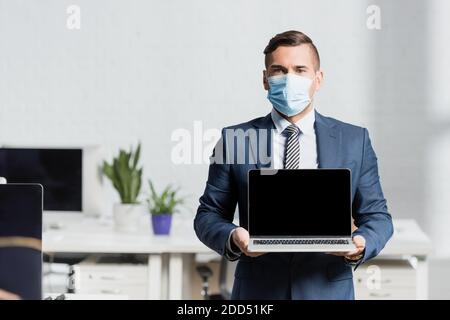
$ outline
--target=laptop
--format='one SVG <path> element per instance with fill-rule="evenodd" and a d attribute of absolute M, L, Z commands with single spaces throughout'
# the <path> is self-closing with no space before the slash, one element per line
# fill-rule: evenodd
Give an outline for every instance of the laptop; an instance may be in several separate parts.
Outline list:
<path fill-rule="evenodd" d="M 248 251 L 253 252 L 344 252 L 356 250 L 351 238 L 352 222 L 351 183 L 351 171 L 347 169 L 262 169 L 248 171 L 248 229 L 250 236 Z"/>
<path fill-rule="evenodd" d="M 42 222 L 43 200 L 43 189 L 41 185 L 37 184 L 0 184 L 0 289 L 14 295 L 26 300 L 30 299 L 37 300 L 42 299 Z"/>

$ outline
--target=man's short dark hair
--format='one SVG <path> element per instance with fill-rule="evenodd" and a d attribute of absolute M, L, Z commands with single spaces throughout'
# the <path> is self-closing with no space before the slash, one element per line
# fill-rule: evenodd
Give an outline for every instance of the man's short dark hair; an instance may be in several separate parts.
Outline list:
<path fill-rule="evenodd" d="M 292 30 L 278 34 L 271 39 L 268 44 L 264 50 L 265 58 L 265 64 L 267 68 L 268 66 L 271 53 L 275 51 L 278 47 L 283 46 L 298 46 L 304 44 L 309 45 L 315 57 L 315 66 L 316 72 L 320 67 L 320 59 L 318 51 L 316 47 L 310 38 L 305 34 L 301 32 Z"/>

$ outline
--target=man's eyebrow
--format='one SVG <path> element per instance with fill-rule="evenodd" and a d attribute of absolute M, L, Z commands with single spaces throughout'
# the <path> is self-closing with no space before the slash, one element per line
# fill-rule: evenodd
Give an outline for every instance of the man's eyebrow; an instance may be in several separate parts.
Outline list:
<path fill-rule="evenodd" d="M 297 65 L 294 67 L 301 69 L 307 69 L 309 68 L 305 65 Z"/>
<path fill-rule="evenodd" d="M 280 65 L 273 64 L 272 66 L 271 64 L 269 68 L 274 69 L 286 69 L 284 66 Z"/>

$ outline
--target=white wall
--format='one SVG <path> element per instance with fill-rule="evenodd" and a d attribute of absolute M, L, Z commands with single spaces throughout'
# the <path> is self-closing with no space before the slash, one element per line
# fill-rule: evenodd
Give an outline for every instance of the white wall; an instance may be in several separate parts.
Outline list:
<path fill-rule="evenodd" d="M 436 255 L 450 257 L 450 234 L 449 230 L 450 222 L 450 104 L 450 46 L 448 41 L 450 32 L 450 1 L 434 1 L 428 9 L 427 18 L 430 25 L 427 44 L 429 47 L 427 61 L 429 65 L 428 74 L 424 84 L 428 92 L 428 99 L 423 105 L 426 110 L 426 118 L 428 122 L 429 132 L 425 157 L 426 161 L 426 177 L 424 185 L 425 193 L 419 196 L 424 199 L 425 205 L 424 215 L 425 226 L 432 236 L 435 244 Z M 446 286 L 447 294 L 443 296 L 450 299 L 449 290 L 450 282 Z"/>
<path fill-rule="evenodd" d="M 448 58 L 450 54 L 449 40 L 450 36 L 450 3 L 446 1 L 399 0 L 395 1 L 383 0 L 374 2 L 380 6 L 382 14 L 382 30 L 372 34 L 372 68 L 370 106 L 367 115 L 370 119 L 372 135 L 380 161 L 380 170 L 384 189 L 390 209 L 395 217 L 414 217 L 434 241 L 435 255 L 440 256 L 450 256 L 450 234 L 448 230 L 450 223 L 450 136 L 450 64 Z"/>
<path fill-rule="evenodd" d="M 436 201 L 427 191 L 442 180 L 442 175 L 429 175 L 428 171 L 436 165 L 445 165 L 443 149 L 449 145 L 449 98 L 447 88 L 449 73 L 440 70 L 448 64 L 448 23 L 431 35 L 431 31 L 445 21 L 444 13 L 439 8 L 444 1 L 335 1 L 331 0 L 311 1 L 288 0 L 240 1 L 177 0 L 169 1 L 63 1 L 59 0 L 15 1 L 0 0 L 0 144 L 102 144 L 108 157 L 119 148 L 142 141 L 145 175 L 152 178 L 160 186 L 170 182 L 180 185 L 190 197 L 190 206 L 194 212 L 206 179 L 207 165 L 173 165 L 170 158 L 172 148 L 171 133 L 178 128 L 193 130 L 193 121 L 202 120 L 204 128 L 220 128 L 266 114 L 271 109 L 262 87 L 263 49 L 272 35 L 288 29 L 302 30 L 312 37 L 320 52 L 325 73 L 325 84 L 316 101 L 317 109 L 325 114 L 369 128 L 379 158 L 382 181 L 391 211 L 395 217 L 415 217 L 430 231 L 437 229 L 430 223 Z M 366 7 L 374 3 L 381 7 L 382 29 L 377 31 L 366 29 Z M 66 6 L 76 3 L 81 7 L 81 30 L 71 31 L 66 28 Z M 433 133 L 434 120 L 444 120 L 442 134 Z M 448 216 L 450 204 L 443 202 L 439 209 L 440 215 Z M 450 191 L 449 182 L 439 185 L 443 194 Z M 440 22 L 436 22 L 428 15 L 432 12 L 441 14 Z M 433 86 L 433 80 L 439 79 L 439 87 Z"/>

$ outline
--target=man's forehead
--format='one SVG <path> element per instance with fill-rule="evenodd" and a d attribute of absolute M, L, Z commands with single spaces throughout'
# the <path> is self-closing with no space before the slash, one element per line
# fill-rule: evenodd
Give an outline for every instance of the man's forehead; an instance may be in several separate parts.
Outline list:
<path fill-rule="evenodd" d="M 269 66 L 275 65 L 279 65 L 290 64 L 312 66 L 314 63 L 314 56 L 312 50 L 308 45 L 303 44 L 299 46 L 281 46 L 271 53 L 270 62 Z"/>

